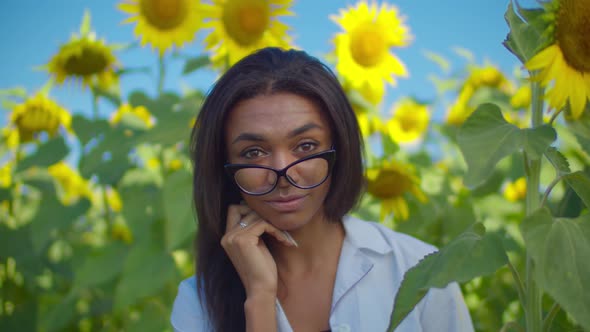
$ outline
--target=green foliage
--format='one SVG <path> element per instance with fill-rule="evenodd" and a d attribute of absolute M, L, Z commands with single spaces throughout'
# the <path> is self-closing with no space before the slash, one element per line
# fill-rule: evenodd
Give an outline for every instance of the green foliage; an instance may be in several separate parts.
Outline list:
<path fill-rule="evenodd" d="M 72 116 L 71 130 L 53 138 L 41 136 L 15 147 L 0 141 L 0 183 L 0 331 L 170 331 L 168 319 L 179 281 L 193 273 L 190 254 L 196 229 L 188 137 L 206 92 L 197 90 L 182 94 L 158 91 L 154 96 L 137 89 L 124 96 L 117 87 L 90 86 L 95 109 L 91 118 L 88 111 Z M 463 123 L 432 123 L 427 134 L 411 148 L 397 143 L 385 128 L 366 138 L 367 165 L 372 167 L 384 160 L 401 160 L 416 169 L 416 191 L 422 190 L 426 199 L 420 199 L 409 189 L 394 199 L 408 205 L 408 220 L 397 217 L 379 220 L 382 200 L 366 194 L 354 214 L 364 219 L 381 222 L 442 248 L 407 271 L 396 298 L 390 329 L 395 328 L 431 288 L 442 288 L 452 282 L 460 282 L 477 331 L 506 330 L 506 324 L 526 324 L 529 331 L 530 312 L 548 313 L 554 301 L 563 309 L 554 319 L 553 329 L 573 330 L 581 326 L 590 330 L 590 300 L 584 287 L 590 282 L 590 231 L 587 211 L 590 206 L 590 107 L 578 120 L 569 119 L 566 106 L 563 121 L 543 121 L 541 93 L 533 84 L 532 110 L 510 104 L 516 87 L 528 79 L 497 77 L 494 70 L 473 78 L 474 56 L 468 50 L 456 48 L 455 52 L 471 63 L 456 72 L 445 59 L 433 53 L 426 54 L 449 77 L 431 78 L 438 89 L 436 99 L 422 101 L 430 107 L 448 106 L 445 94 L 459 95 L 474 88 L 457 119 L 468 119 Z M 544 9 L 525 9 L 511 2 L 505 15 L 510 31 L 504 45 L 524 63 L 550 42 Z M 111 111 L 125 104 L 145 107 L 153 122 L 127 112 L 114 124 L 97 108 L 104 100 Z M 211 64 L 208 55 L 191 56 L 175 55 L 171 60 L 182 61 L 181 75 L 191 75 Z M 381 111 L 357 90 L 345 91 L 355 110 L 374 115 Z M 0 91 L 1 104 L 9 110 L 28 94 L 19 87 Z M 67 160 L 73 171 L 56 177 L 46 169 Z M 151 68 L 117 68 L 116 77 L 136 73 L 151 74 Z M 528 186 L 511 196 L 506 194 L 508 188 L 524 177 Z M 90 33 L 90 14 L 84 16 L 81 33 Z M 163 82 L 167 57 L 161 60 L 159 82 Z M 527 296 L 532 293 L 540 306 L 531 309 Z M 522 128 L 531 117 L 535 126 Z M 370 126 L 385 127 L 386 121 Z"/>
<path fill-rule="evenodd" d="M 191 173 L 185 170 L 181 170 L 170 175 L 164 185 L 163 192 L 163 203 L 165 216 L 168 221 L 165 226 L 165 237 L 166 249 L 170 252 L 177 248 L 188 240 L 195 230 L 195 223 L 192 211 L 192 177 Z"/>
<path fill-rule="evenodd" d="M 590 225 L 590 215 L 587 214 L 576 219 L 553 218 L 547 209 L 541 209 L 525 219 L 521 226 L 524 239 L 535 264 L 535 281 L 585 328 L 590 330 L 590 294 L 587 290 L 587 286 L 590 281 Z"/>
<path fill-rule="evenodd" d="M 406 273 L 397 294 L 388 331 L 393 331 L 425 295 L 430 288 L 443 288 L 453 281 L 465 282 L 479 276 L 491 274 L 507 263 L 508 259 L 502 244 L 502 240 L 495 234 L 486 234 L 483 224 L 475 224 L 472 229 L 462 234 L 436 253 L 428 255 Z"/>
<path fill-rule="evenodd" d="M 578 171 L 565 176 L 565 179 L 567 182 L 578 195 L 587 207 L 590 208 L 590 179 L 584 172 Z"/>
<path fill-rule="evenodd" d="M 530 129 L 520 129 L 505 120 L 499 108 L 493 104 L 484 104 L 479 106 L 463 125 L 458 135 L 458 144 L 468 165 L 468 171 L 465 177 L 465 183 L 469 186 L 476 186 L 486 179 L 492 172 L 497 163 L 505 157 L 519 150 L 524 150 L 533 159 L 539 159 L 552 142 L 556 139 L 556 131 L 551 127 L 546 125 Z"/>
<path fill-rule="evenodd" d="M 209 57 L 206 55 L 200 55 L 202 56 L 193 57 L 188 59 L 185 63 L 182 73 L 185 75 L 189 74 L 210 64 L 211 63 Z"/>
<path fill-rule="evenodd" d="M 47 167 L 56 163 L 64 158 L 68 154 L 69 150 L 63 137 L 57 137 L 50 140 L 40 146 L 39 147 L 35 154 L 29 155 L 18 163 L 17 171 L 21 171 L 33 166 L 42 167 Z"/>
<path fill-rule="evenodd" d="M 541 9 L 524 9 L 516 4 L 516 10 L 512 0 L 506 12 L 505 17 L 510 30 L 503 44 L 511 53 L 518 57 L 521 62 L 525 63 L 529 60 L 541 49 L 542 49 L 551 41 L 546 34 L 547 24 L 543 18 L 544 11 Z"/>

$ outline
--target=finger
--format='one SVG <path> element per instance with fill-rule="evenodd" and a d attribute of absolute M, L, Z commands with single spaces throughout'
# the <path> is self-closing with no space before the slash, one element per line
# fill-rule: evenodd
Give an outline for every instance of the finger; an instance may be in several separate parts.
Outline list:
<path fill-rule="evenodd" d="M 246 205 L 234 205 L 236 204 L 228 206 L 228 210 L 226 222 L 226 233 L 230 230 L 236 225 L 237 225 L 242 218 L 242 216 L 246 215 L 252 210 Z"/>
<path fill-rule="evenodd" d="M 280 242 L 288 246 L 297 246 L 296 242 L 292 238 L 292 237 L 284 232 L 285 231 L 280 230 L 271 224 L 263 220 L 260 220 L 249 226 L 247 232 L 256 236 L 260 237 L 262 234 L 267 233 L 276 239 Z"/>
<path fill-rule="evenodd" d="M 247 225 L 250 225 L 257 221 L 261 219 L 261 218 L 256 212 L 252 211 L 251 210 L 248 214 L 244 215 L 242 215 L 240 220 L 237 224 L 244 223 Z"/>

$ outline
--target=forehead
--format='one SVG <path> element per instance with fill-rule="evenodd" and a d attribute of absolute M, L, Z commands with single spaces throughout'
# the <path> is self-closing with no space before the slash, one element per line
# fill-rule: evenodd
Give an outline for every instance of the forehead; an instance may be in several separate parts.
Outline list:
<path fill-rule="evenodd" d="M 226 142 L 230 142 L 239 135 L 246 132 L 259 134 L 270 139 L 275 138 L 280 139 L 296 128 L 312 123 L 317 125 L 329 133 L 330 130 L 329 123 L 326 116 L 317 103 L 306 97 L 290 93 L 277 93 L 268 95 L 261 95 L 240 102 L 233 107 L 226 120 L 225 133 Z"/>

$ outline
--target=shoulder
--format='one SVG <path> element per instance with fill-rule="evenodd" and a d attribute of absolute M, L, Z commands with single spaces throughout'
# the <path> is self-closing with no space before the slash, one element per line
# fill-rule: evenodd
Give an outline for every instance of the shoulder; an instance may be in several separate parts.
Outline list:
<path fill-rule="evenodd" d="M 203 305 L 203 301 L 199 298 L 199 293 L 197 285 L 197 278 L 193 276 L 184 280 L 179 284 L 178 291 L 173 307 L 170 320 L 175 332 L 209 331 L 209 323 L 205 309 Z"/>
<path fill-rule="evenodd" d="M 362 250 L 369 250 L 382 255 L 390 253 L 403 263 L 408 268 L 416 264 L 425 256 L 433 252 L 437 251 L 437 248 L 427 243 L 406 234 L 396 232 L 379 223 L 375 222 L 365 221 L 352 216 L 346 216 L 343 221 L 347 238 L 357 247 Z"/>
<path fill-rule="evenodd" d="M 433 246 L 406 234 L 396 232 L 376 222 L 369 222 L 348 216 L 343 220 L 347 238 L 355 247 L 364 252 L 373 252 L 373 256 L 377 255 L 381 258 L 373 257 L 373 261 L 380 262 L 388 269 L 392 269 L 397 272 L 389 276 L 394 280 L 389 284 L 399 286 L 406 271 L 417 264 L 425 256 L 438 250 Z M 425 331 L 473 331 L 473 327 L 459 287 L 456 283 L 452 283 L 441 289 L 430 289 L 424 298 L 418 305 L 415 312 L 416 317 Z M 379 270 L 379 278 L 388 275 L 387 271 Z M 372 297 L 373 301 L 378 295 Z M 397 292 L 396 288 L 393 293 Z"/>

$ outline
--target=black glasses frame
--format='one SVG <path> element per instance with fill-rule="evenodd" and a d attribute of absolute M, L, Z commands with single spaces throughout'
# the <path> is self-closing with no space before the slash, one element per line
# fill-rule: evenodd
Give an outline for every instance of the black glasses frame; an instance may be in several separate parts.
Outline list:
<path fill-rule="evenodd" d="M 291 185 L 301 189 L 312 189 L 321 185 L 326 181 L 330 174 L 335 161 L 336 151 L 335 149 L 331 149 L 310 155 L 293 162 L 280 170 L 275 169 L 271 167 L 259 165 L 247 164 L 225 164 L 224 167 L 227 174 L 232 178 L 234 182 L 241 191 L 249 195 L 258 196 L 264 195 L 274 190 L 279 182 L 280 177 L 284 176 Z M 328 163 L 328 171 L 324 179 L 318 183 L 312 186 L 302 186 L 298 185 L 291 180 L 289 176 L 286 175 L 288 169 L 302 162 L 312 159 L 316 159 L 317 158 L 325 159 Z M 245 168 L 251 168 L 264 169 L 272 171 L 277 175 L 274 185 L 267 191 L 260 193 L 252 193 L 242 188 L 235 179 L 236 172 Z"/>

